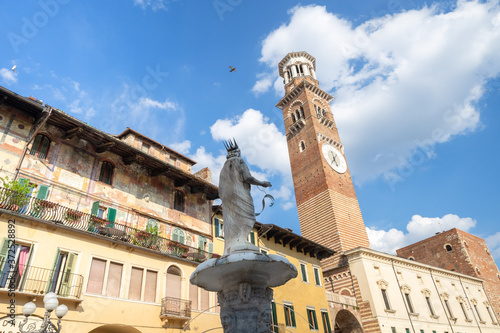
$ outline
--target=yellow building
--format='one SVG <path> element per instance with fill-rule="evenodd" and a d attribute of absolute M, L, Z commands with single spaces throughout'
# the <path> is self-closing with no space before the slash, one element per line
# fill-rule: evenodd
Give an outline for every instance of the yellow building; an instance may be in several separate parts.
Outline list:
<path fill-rule="evenodd" d="M 32 300 L 38 307 L 30 322 L 41 321 L 44 313 L 42 297 L 49 292 L 55 292 L 69 310 L 62 322 L 64 332 L 188 332 L 221 331 L 216 295 L 189 284 L 189 277 L 199 263 L 223 252 L 223 218 L 213 219 L 212 202 L 218 195 L 218 189 L 212 183 L 208 168 L 192 175 L 191 168 L 196 162 L 129 128 L 119 135 L 110 135 L 32 98 L 24 98 L 0 86 L 0 159 L 1 163 L 0 174 L 6 181 L 0 188 L 0 327 L 8 332 L 18 332 L 17 327 L 11 327 L 11 313 L 16 316 L 16 326 L 25 317 L 21 315 L 22 306 Z M 316 330 L 331 332 L 329 309 L 320 268 L 320 259 L 331 256 L 334 252 L 278 226 L 257 224 L 251 236 L 263 251 L 284 256 L 299 269 L 299 277 L 274 290 L 274 316 L 275 332 Z M 13 184 L 24 186 L 26 193 L 22 195 L 11 189 Z"/>

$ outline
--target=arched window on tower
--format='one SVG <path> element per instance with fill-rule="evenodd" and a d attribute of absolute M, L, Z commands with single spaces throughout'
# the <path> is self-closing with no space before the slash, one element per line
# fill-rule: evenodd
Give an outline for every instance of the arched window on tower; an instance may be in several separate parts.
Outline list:
<path fill-rule="evenodd" d="M 301 142 L 300 140 L 299 147 L 300 152 L 303 152 L 306 148 L 305 142 L 302 140 Z"/>
<path fill-rule="evenodd" d="M 292 122 L 295 123 L 296 122 L 296 118 L 294 113 L 291 114 L 292 120 Z"/>
<path fill-rule="evenodd" d="M 300 118 L 306 118 L 304 116 L 304 112 L 302 106 L 300 106 L 299 110 Z"/>
<path fill-rule="evenodd" d="M 112 179 L 114 167 L 113 166 L 111 163 L 105 161 L 103 162 L 102 163 L 101 168 L 99 176 L 99 181 L 103 182 L 110 185 L 112 184 Z"/>
<path fill-rule="evenodd" d="M 447 252 L 451 252 L 452 250 L 451 244 L 450 246 L 448 243 L 445 247 L 445 248 Z"/>
<path fill-rule="evenodd" d="M 30 152 L 30 154 L 42 159 L 46 158 L 50 144 L 50 140 L 45 135 L 37 134 L 35 138 L 32 145 Z"/>
<path fill-rule="evenodd" d="M 304 74 L 303 70 L 302 65 L 298 64 L 300 65 L 296 65 L 297 69 L 297 72 L 299 76 L 303 76 Z"/>

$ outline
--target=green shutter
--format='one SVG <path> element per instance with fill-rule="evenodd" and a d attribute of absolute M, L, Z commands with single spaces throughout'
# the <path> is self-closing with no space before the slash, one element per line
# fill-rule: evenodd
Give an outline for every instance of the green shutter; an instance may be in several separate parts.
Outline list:
<path fill-rule="evenodd" d="M 95 215 L 96 216 L 98 215 L 99 205 L 99 201 L 97 201 L 92 204 L 91 215 Z"/>
<path fill-rule="evenodd" d="M 295 313 L 293 305 L 290 305 L 291 313 L 292 325 L 290 326 L 296 327 L 295 314 Z"/>
<path fill-rule="evenodd" d="M 308 281 L 307 276 L 306 268 L 304 264 L 300 264 L 302 277 L 303 282 L 307 282 Z"/>
<path fill-rule="evenodd" d="M 328 312 L 326 311 L 322 311 L 322 318 L 324 326 L 325 332 L 328 333 L 332 333 L 331 328 Z"/>
<path fill-rule="evenodd" d="M 319 270 L 316 268 L 312 269 L 314 270 L 315 278 L 316 285 L 319 286 L 321 285 L 319 275 Z"/>
<path fill-rule="evenodd" d="M 52 269 L 49 275 L 49 279 L 47 284 L 46 293 L 50 292 L 57 282 L 57 277 L 55 280 L 54 278 L 55 270 L 56 270 L 60 255 L 60 251 L 61 252 L 59 248 L 56 249 L 56 254 L 53 262 Z"/>
<path fill-rule="evenodd" d="M 47 198 L 48 194 L 49 186 L 44 185 L 40 185 L 38 188 L 38 192 L 36 196 L 37 199 L 45 200 Z"/>
<path fill-rule="evenodd" d="M 317 329 L 318 329 L 318 325 L 317 321 L 316 314 L 315 310 L 312 310 L 313 317 L 314 323 L 314 328 Z"/>
<path fill-rule="evenodd" d="M 30 150 L 30 153 L 31 155 L 35 155 L 37 151 L 39 146 L 40 146 L 40 142 L 42 138 L 42 136 L 41 135 L 37 135 L 34 140 L 34 141 Z"/>
<path fill-rule="evenodd" d="M 114 225 L 116 217 L 117 210 L 113 208 L 108 208 L 107 211 L 107 220 L 109 221 L 108 226 L 112 228 L 114 228 Z"/>
<path fill-rule="evenodd" d="M 214 244 L 210 242 L 209 244 L 208 242 L 208 251 L 209 253 L 213 253 L 214 251 Z"/>
<path fill-rule="evenodd" d="M 39 153 L 38 157 L 41 159 L 45 159 L 47 154 L 50 142 L 49 142 L 48 138 L 44 137 L 43 138 L 42 145 L 39 151 Z"/>
<path fill-rule="evenodd" d="M 29 180 L 25 178 L 19 178 L 18 181 L 19 184 L 24 185 L 27 183 L 29 183 Z"/>
<path fill-rule="evenodd" d="M 292 325 L 291 324 L 289 321 L 289 318 L 287 314 L 287 307 L 290 314 L 290 319 L 292 315 L 291 307 L 287 305 L 284 305 L 284 311 L 285 319 L 285 323 L 287 327 Z"/>
<path fill-rule="evenodd" d="M 254 232 L 251 232 L 250 235 L 250 240 L 253 245 L 256 245 L 255 240 L 255 236 Z"/>
<path fill-rule="evenodd" d="M 272 330 L 274 333 L 278 333 L 279 331 L 277 316 L 276 305 L 274 301 L 271 304 L 273 324 Z"/>
<path fill-rule="evenodd" d="M 9 248 L 9 240 L 6 236 L 4 239 L 3 237 L 2 243 L 0 249 L 0 274 L 3 270 L 3 267 L 6 260 Z"/>
<path fill-rule="evenodd" d="M 215 236 L 218 237 L 220 236 L 220 228 L 219 219 L 217 218 L 214 219 L 215 229 Z"/>
<path fill-rule="evenodd" d="M 71 289 L 72 275 L 71 275 L 74 270 L 74 269 L 76 262 L 77 255 L 73 253 L 68 253 L 67 258 L 66 266 L 64 270 L 60 292 L 59 294 L 64 297 L 68 296 L 70 293 Z"/>

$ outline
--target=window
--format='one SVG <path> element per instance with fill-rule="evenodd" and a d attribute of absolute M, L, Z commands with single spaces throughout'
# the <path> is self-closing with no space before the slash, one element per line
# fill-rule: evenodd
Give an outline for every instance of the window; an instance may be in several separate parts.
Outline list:
<path fill-rule="evenodd" d="M 424 330 L 422 329 L 421 328 L 420 333 L 424 333 Z"/>
<path fill-rule="evenodd" d="M 451 310 L 451 307 L 450 307 L 448 299 L 444 299 L 443 302 L 444 300 L 445 307 L 447 311 L 448 315 L 449 320 L 450 319 L 454 319 L 453 314 Z"/>
<path fill-rule="evenodd" d="M 216 218 L 214 219 L 215 229 L 215 236 L 217 237 L 224 238 L 223 221 L 224 220 Z"/>
<path fill-rule="evenodd" d="M 261 249 L 260 252 L 265 255 L 269 254 L 268 253 L 268 250 Z"/>
<path fill-rule="evenodd" d="M 480 271 L 478 267 L 475 268 L 475 269 L 478 275 L 481 275 Z"/>
<path fill-rule="evenodd" d="M 390 310 L 391 309 L 390 306 L 386 289 L 381 289 L 381 291 L 384 303 L 386 310 Z"/>
<path fill-rule="evenodd" d="M 404 294 L 407 306 L 408 306 L 408 309 L 410 313 L 415 313 L 410 297 L 409 292 Z"/>
<path fill-rule="evenodd" d="M 308 280 L 306 264 L 302 263 L 300 263 L 301 272 L 302 276 L 302 281 L 304 282 L 308 282 Z"/>
<path fill-rule="evenodd" d="M 206 249 L 207 243 L 208 243 L 207 239 L 203 236 L 199 236 L 198 243 L 198 249 L 205 251 Z"/>
<path fill-rule="evenodd" d="M 143 152 L 148 153 L 150 148 L 150 145 L 143 143 L 141 149 Z"/>
<path fill-rule="evenodd" d="M 156 302 L 157 277 L 157 272 L 155 271 L 145 269 L 136 267 L 132 267 L 131 271 L 129 289 L 128 298 L 132 300 L 141 300 L 147 302 Z"/>
<path fill-rule="evenodd" d="M 185 234 L 183 230 L 179 228 L 175 228 L 172 233 L 172 240 L 180 243 L 185 244 Z"/>
<path fill-rule="evenodd" d="M 480 322 L 484 322 L 479 311 L 477 307 L 477 304 L 473 304 L 473 306 L 478 316 L 478 318 Z"/>
<path fill-rule="evenodd" d="M 106 208 L 102 206 L 100 206 L 100 201 L 95 201 L 97 202 L 93 202 L 91 210 L 91 215 L 93 215 L 103 219 L 106 218 L 109 222 L 108 221 L 108 226 L 113 228 L 116 217 L 117 210 L 114 208 Z"/>
<path fill-rule="evenodd" d="M 452 249 L 451 245 L 447 244 L 445 247 L 446 251 L 448 252 L 452 251 Z"/>
<path fill-rule="evenodd" d="M 305 142 L 302 140 L 301 142 L 300 140 L 299 147 L 300 152 L 303 152 L 306 148 Z"/>
<path fill-rule="evenodd" d="M 295 316 L 294 309 L 293 305 L 285 303 L 284 304 L 284 310 L 286 326 L 289 327 L 296 327 Z"/>
<path fill-rule="evenodd" d="M 316 315 L 314 308 L 307 308 L 307 314 L 309 326 L 310 330 L 318 330 L 318 327 Z"/>
<path fill-rule="evenodd" d="M 179 190 L 175 190 L 174 193 L 174 209 L 180 211 L 184 212 L 184 193 Z"/>
<path fill-rule="evenodd" d="M 489 305 L 490 304 L 485 303 L 485 306 L 488 313 L 493 324 L 496 324 L 497 323 L 495 319 L 492 311 Z"/>
<path fill-rule="evenodd" d="M 319 269 L 318 267 L 313 267 L 313 271 L 314 273 L 316 286 L 321 286 L 321 281 Z"/>
<path fill-rule="evenodd" d="M 189 283 L 189 299 L 191 302 L 191 308 L 195 310 L 199 310 L 198 291 L 198 289 L 199 287 L 193 284 Z"/>
<path fill-rule="evenodd" d="M 462 310 L 466 321 L 470 322 L 471 321 L 468 315 L 467 311 L 465 307 L 463 298 L 459 298 L 458 300 L 461 308 Z"/>
<path fill-rule="evenodd" d="M 327 333 L 332 333 L 329 317 L 328 312 L 327 310 L 321 310 L 321 315 L 323 326 L 324 332 Z"/>
<path fill-rule="evenodd" d="M 123 264 L 95 258 L 93 258 L 91 264 L 90 272 L 88 280 L 87 291 L 89 293 L 114 297 L 120 297 L 121 284 L 123 268 Z"/>
<path fill-rule="evenodd" d="M 274 333 L 279 333 L 279 328 L 278 324 L 277 315 L 276 305 L 274 301 L 272 301 L 271 304 L 272 316 L 271 331 Z"/>
<path fill-rule="evenodd" d="M 181 282 L 181 271 L 178 267 L 174 266 L 170 266 L 167 270 L 166 279 L 166 296 L 175 298 L 180 299 L 181 297 L 181 291 L 182 287 Z M 202 310 L 206 310 L 205 309 L 202 299 Z"/>
<path fill-rule="evenodd" d="M 256 245 L 256 241 L 254 232 L 250 232 L 249 236 L 248 234 L 248 239 L 247 239 L 251 244 Z"/>
<path fill-rule="evenodd" d="M 0 288 L 13 287 L 17 290 L 18 288 L 22 288 L 26 273 L 27 273 L 31 257 L 32 247 L 30 244 L 22 245 L 16 242 L 15 244 L 9 240 L 6 236 L 2 241 L 2 244 L 0 250 Z M 6 262 L 9 259 L 10 264 Z"/>
<path fill-rule="evenodd" d="M 47 155 L 50 144 L 50 140 L 46 136 L 39 134 L 34 138 L 33 144 L 30 151 L 30 154 L 35 156 L 41 159 L 45 159 Z"/>
<path fill-rule="evenodd" d="M 99 176 L 99 181 L 103 182 L 110 185 L 112 184 L 113 169 L 114 169 L 113 165 L 108 162 L 104 161 L 105 162 L 102 162 L 101 168 Z"/>
<path fill-rule="evenodd" d="M 405 332 L 407 333 L 411 333 L 410 332 L 409 328 L 405 328 Z"/>
<path fill-rule="evenodd" d="M 59 295 L 64 296 L 68 296 L 70 293 L 73 286 L 72 284 L 74 275 L 72 272 L 74 271 L 77 257 L 77 254 L 65 252 L 58 249 L 57 250 L 52 270 L 50 273 L 49 283 L 48 288 L 48 292 L 54 292 Z"/>
<path fill-rule="evenodd" d="M 431 314 L 431 316 L 435 316 L 435 313 L 431 303 L 430 298 L 429 296 L 425 296 L 426 302 L 428 307 Z"/>
<path fill-rule="evenodd" d="M 393 333 L 397 333 L 396 328 L 395 327 L 391 327 L 391 332 Z"/>

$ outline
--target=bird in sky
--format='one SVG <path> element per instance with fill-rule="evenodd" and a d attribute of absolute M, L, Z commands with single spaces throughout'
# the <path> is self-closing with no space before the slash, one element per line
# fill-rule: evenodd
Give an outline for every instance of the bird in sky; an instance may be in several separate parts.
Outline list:
<path fill-rule="evenodd" d="M 16 70 L 15 70 L 17 66 L 18 65 L 12 65 L 14 66 L 10 69 L 14 72 L 16 72 Z"/>
<path fill-rule="evenodd" d="M 230 72 L 232 72 L 236 71 L 236 68 L 235 68 L 231 66 L 229 66 L 230 70 Z"/>

